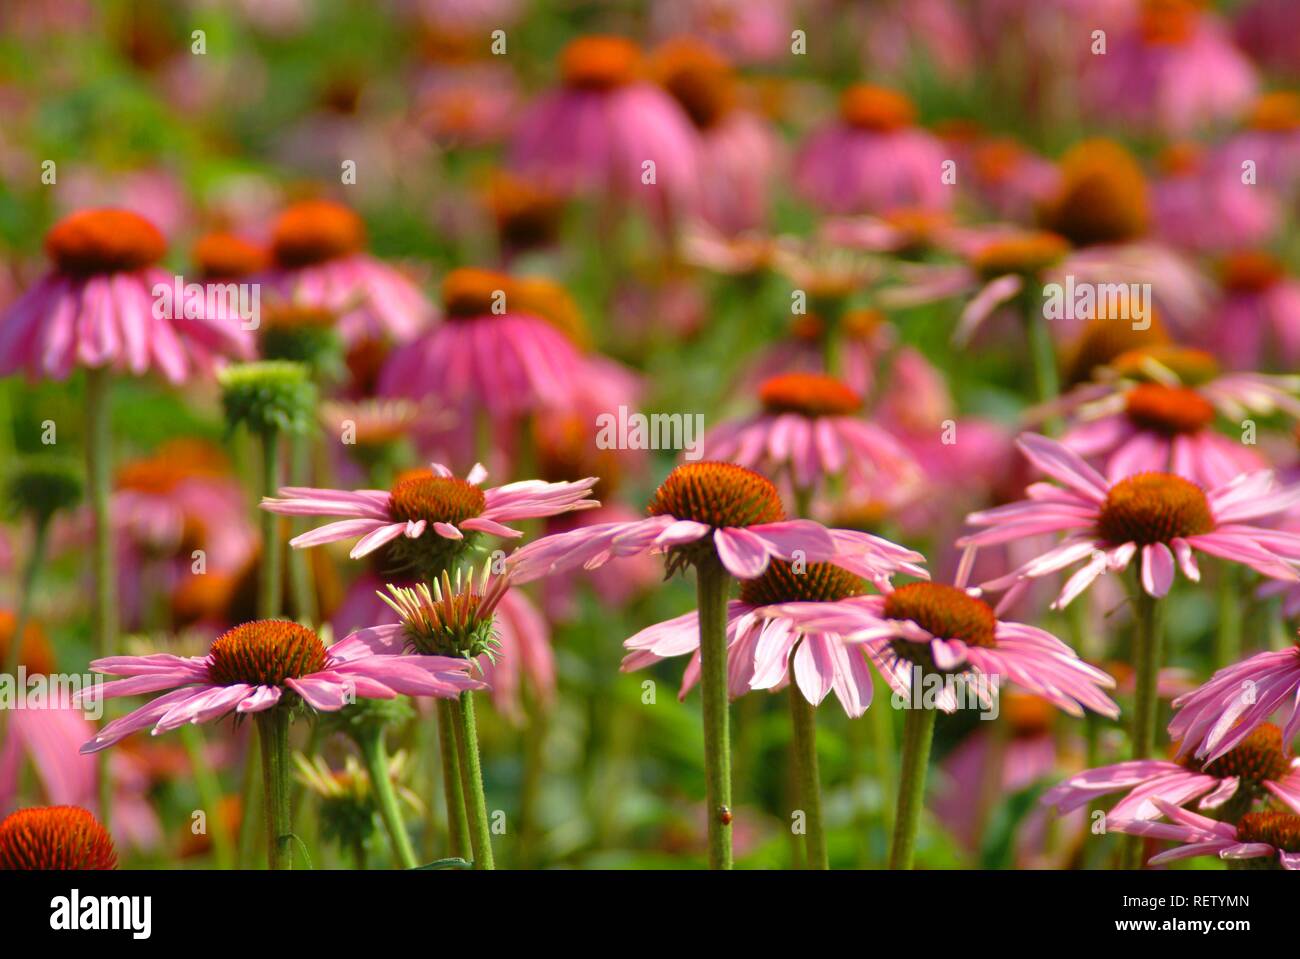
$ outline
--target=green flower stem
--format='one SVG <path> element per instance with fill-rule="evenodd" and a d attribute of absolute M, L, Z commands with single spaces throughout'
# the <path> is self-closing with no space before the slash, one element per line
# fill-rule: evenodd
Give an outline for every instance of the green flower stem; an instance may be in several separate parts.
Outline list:
<path fill-rule="evenodd" d="M 116 653 L 117 617 L 114 601 L 117 586 L 112 545 L 111 518 L 109 510 L 111 478 L 111 422 L 110 399 L 111 375 L 107 369 L 87 369 L 86 374 L 86 461 L 88 494 L 93 520 L 93 630 L 97 655 L 102 658 Z M 107 824 L 111 821 L 112 788 L 107 751 L 100 751 L 97 760 L 97 775 L 100 819 Z"/>
<path fill-rule="evenodd" d="M 234 862 L 235 851 L 221 811 L 221 789 L 219 781 L 207 759 L 201 727 L 188 723 L 179 729 L 181 740 L 191 765 L 194 781 L 202 804 L 207 813 L 207 827 L 210 835 L 215 864 L 219 870 L 230 869 Z"/>
<path fill-rule="evenodd" d="M 457 748 L 459 754 L 461 785 L 469 821 L 469 832 L 475 870 L 495 869 L 480 762 L 472 693 L 465 689 L 456 700 L 451 700 Z"/>
<path fill-rule="evenodd" d="M 279 537 L 280 516 L 267 510 L 260 510 L 262 544 L 261 580 L 258 596 L 258 616 L 263 619 L 271 619 L 282 615 L 282 552 Z M 262 448 L 262 493 L 266 496 L 275 496 L 280 485 L 280 433 L 276 430 L 265 430 L 260 433 Z"/>
<path fill-rule="evenodd" d="M 261 750 L 265 820 L 267 840 L 268 863 L 271 870 L 292 870 L 292 824 L 291 819 L 288 732 L 290 718 L 288 710 L 282 706 L 276 706 L 256 714 Z"/>
<path fill-rule="evenodd" d="M 288 556 L 291 589 L 295 615 L 298 620 L 312 624 L 318 622 L 318 612 L 309 556 L 307 550 L 291 549 Z M 310 486 L 312 439 L 310 433 L 294 434 L 290 439 L 290 472 L 292 484 L 296 486 Z M 310 520 L 298 519 L 291 524 L 294 534 L 305 532 Z M 273 489 L 267 495 L 275 495 Z"/>
<path fill-rule="evenodd" d="M 1131 759 L 1146 759 L 1154 755 L 1158 707 L 1157 679 L 1162 660 L 1162 646 L 1164 627 L 1164 602 L 1147 594 L 1140 582 L 1140 574 L 1136 574 L 1132 590 L 1134 618 L 1133 653 L 1135 672 L 1135 702 L 1131 735 Z M 1132 836 L 1127 839 L 1124 858 L 1126 868 L 1141 868 L 1144 839 L 1139 836 Z"/>
<path fill-rule="evenodd" d="M 805 815 L 807 858 L 807 868 L 821 870 L 829 869 L 827 843 L 824 829 L 821 792 L 816 743 L 815 707 L 805 699 L 795 680 L 792 652 L 788 693 L 793 733 L 793 746 L 798 778 L 798 797 Z"/>
<path fill-rule="evenodd" d="M 471 850 L 467 815 L 461 789 L 461 775 L 456 742 L 456 721 L 451 700 L 439 699 L 437 703 L 437 715 L 444 796 L 447 812 L 450 853 L 452 857 L 469 858 Z"/>
<path fill-rule="evenodd" d="M 1243 625 L 1241 592 L 1237 566 L 1225 562 L 1221 565 L 1218 585 L 1218 624 L 1213 641 L 1213 666 L 1216 670 L 1235 662 L 1241 658 Z"/>
<path fill-rule="evenodd" d="M 419 864 L 400 812 L 397 799 L 389 774 L 389 762 L 383 739 L 383 728 L 375 724 L 358 737 L 358 743 L 369 777 L 381 818 L 389 835 L 395 857 L 404 869 L 415 869 Z"/>
<path fill-rule="evenodd" d="M 4 673 L 15 677 L 20 664 L 24 633 L 29 620 L 34 597 L 35 585 L 46 554 L 50 524 L 50 516 L 40 516 L 35 519 L 32 550 L 24 570 L 16 618 L 4 665 Z M 0 713 L 0 724 L 5 716 Z"/>
<path fill-rule="evenodd" d="M 703 715 L 709 862 L 710 869 L 729 869 L 733 867 L 731 822 L 732 818 L 732 795 L 727 678 L 726 614 L 730 576 L 715 557 L 696 564 L 698 617 L 699 621 Z"/>
<path fill-rule="evenodd" d="M 1036 400 L 1041 403 L 1051 402 L 1059 396 L 1060 384 L 1053 340 L 1039 298 L 1027 290 L 1020 298 L 1023 320 L 1025 325 L 1034 376 Z M 1060 432 L 1061 424 L 1057 416 L 1044 422 L 1044 432 L 1054 436 Z M 1027 277 L 1026 284 L 1031 282 Z"/>
<path fill-rule="evenodd" d="M 894 831 L 888 868 L 898 870 L 910 870 L 913 865 L 916 839 L 924 798 L 928 765 L 936 719 L 936 709 L 909 708 L 905 715 L 903 740 Z"/>

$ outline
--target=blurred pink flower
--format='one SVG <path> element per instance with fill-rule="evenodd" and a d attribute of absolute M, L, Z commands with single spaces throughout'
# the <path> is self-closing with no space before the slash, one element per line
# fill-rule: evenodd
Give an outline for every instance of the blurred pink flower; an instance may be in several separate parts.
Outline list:
<path fill-rule="evenodd" d="M 525 109 L 515 129 L 510 146 L 510 165 L 521 174 L 535 177 L 544 187 L 567 193 L 594 193 L 602 198 L 645 203 L 657 216 L 670 217 L 690 207 L 699 192 L 698 138 L 685 113 L 667 93 L 642 79 L 641 53 L 633 42 L 619 37 L 586 36 L 569 43 L 562 55 L 563 87 L 540 97 Z M 648 162 L 653 162 L 654 181 L 646 183 Z"/>
<path fill-rule="evenodd" d="M 1247 57 L 1234 45 L 1222 22 L 1214 14 L 1202 11 L 1195 0 L 1144 0 L 1139 14 L 1126 30 L 1109 36 L 1105 55 L 1086 58 L 1081 78 L 1084 99 L 1095 116 L 1145 130 L 1153 126 L 1166 134 L 1182 135 L 1233 116 L 1253 98 L 1258 85 L 1257 73 Z"/>
<path fill-rule="evenodd" d="M 1300 363 L 1300 281 L 1286 273 L 1283 264 L 1275 257 L 1263 251 L 1239 251 L 1225 257 L 1221 265 L 1222 294 L 1213 313 L 1213 321 L 1206 331 L 1207 345 L 1228 368 L 1249 369 L 1265 365 L 1294 370 Z"/>
<path fill-rule="evenodd" d="M 1270 189 L 1262 185 L 1242 183 L 1242 169 L 1226 163 L 1194 146 L 1179 144 L 1167 149 L 1162 156 L 1163 175 L 1152 183 L 1151 196 L 1154 233 L 1167 245 L 1200 253 L 1225 251 L 1266 242 L 1279 229 L 1278 199 Z"/>
<path fill-rule="evenodd" d="M 47 233 L 45 247 L 55 268 L 8 308 L 0 320 L 0 377 L 23 370 L 32 378 L 66 379 L 75 367 L 110 368 L 139 375 L 156 368 L 172 383 L 181 383 L 195 372 L 211 372 L 223 354 L 251 355 L 251 340 L 238 323 L 218 317 L 159 317 L 153 289 L 159 283 L 171 291 L 175 278 L 155 265 L 165 251 L 165 240 L 156 227 L 138 215 L 121 209 L 82 210 L 60 221 Z"/>
<path fill-rule="evenodd" d="M 952 202 L 952 191 L 942 182 L 943 162 L 948 158 L 940 140 L 915 126 L 915 110 L 910 100 L 897 91 L 859 84 L 846 90 L 841 99 L 839 118 L 809 138 L 795 159 L 794 187 L 823 212 L 838 214 L 881 213 L 900 207 L 915 207 L 928 210 L 946 209 Z"/>
<path fill-rule="evenodd" d="M 347 346 L 366 339 L 390 339 L 401 344 L 415 338 L 433 319 L 433 309 L 418 287 L 403 273 L 364 252 L 365 230 L 360 218 L 349 208 L 325 199 L 299 202 L 283 211 L 274 224 L 271 246 L 274 266 L 263 278 L 268 296 L 296 306 L 333 311 L 338 317 L 338 328 Z"/>

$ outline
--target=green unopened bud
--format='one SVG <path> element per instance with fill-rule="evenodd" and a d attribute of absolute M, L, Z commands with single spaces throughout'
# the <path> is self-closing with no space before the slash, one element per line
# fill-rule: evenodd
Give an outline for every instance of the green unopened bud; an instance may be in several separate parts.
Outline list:
<path fill-rule="evenodd" d="M 325 310 L 295 306 L 282 306 L 266 311 L 260 342 L 262 356 L 268 360 L 283 360 L 305 364 L 316 379 L 333 380 L 340 377 L 344 371 L 342 339 L 337 328 L 334 313 Z"/>
<path fill-rule="evenodd" d="M 83 482 L 79 465 L 62 457 L 31 457 L 19 462 L 10 474 L 6 488 L 7 500 L 14 514 L 31 516 L 39 522 L 47 521 L 57 512 L 74 508 L 81 500 L 83 493 Z"/>
<path fill-rule="evenodd" d="M 313 426 L 313 413 L 316 401 L 316 389 L 309 377 L 307 367 L 300 363 L 278 360 L 268 360 L 234 365 L 221 371 L 218 376 L 227 423 L 230 430 L 242 423 L 254 433 L 305 433 Z"/>

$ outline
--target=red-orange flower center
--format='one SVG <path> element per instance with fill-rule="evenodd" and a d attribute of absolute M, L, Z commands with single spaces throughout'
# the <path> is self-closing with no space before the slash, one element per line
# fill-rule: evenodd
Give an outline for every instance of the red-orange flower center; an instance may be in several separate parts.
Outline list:
<path fill-rule="evenodd" d="M 660 83 L 673 95 L 699 129 L 707 129 L 719 122 L 734 106 L 736 95 L 733 72 L 727 60 L 708 45 L 691 39 L 680 39 L 668 42 L 656 52 L 654 68 Z"/>
<path fill-rule="evenodd" d="M 572 88 L 591 90 L 608 90 L 631 83 L 638 78 L 642 65 L 641 51 L 636 44 L 622 37 L 610 36 L 589 36 L 579 38 L 569 43 L 561 55 L 561 73 L 565 84 Z"/>
<path fill-rule="evenodd" d="M 842 95 L 840 102 L 840 113 L 843 120 L 856 128 L 880 132 L 889 132 L 913 125 L 916 113 L 913 103 L 906 95 L 891 89 L 865 84 L 850 86 Z"/>
<path fill-rule="evenodd" d="M 1199 13 L 1199 4 L 1193 0 L 1145 0 L 1142 6 L 1140 24 L 1141 33 L 1146 43 L 1156 45 L 1169 45 L 1185 43 L 1195 35 Z"/>
<path fill-rule="evenodd" d="M 1195 484 L 1179 476 L 1157 472 L 1145 472 L 1132 475 L 1118 482 L 1110 489 L 1097 522 L 1098 531 L 1107 544 L 1118 545 L 1131 542 L 1140 546 L 1170 542 L 1174 539 L 1204 534 L 1215 530 L 1215 523 L 1205 493 Z"/>
<path fill-rule="evenodd" d="M 1290 772 L 1291 764 L 1284 751 L 1280 727 L 1267 722 L 1253 730 L 1240 744 L 1218 759 L 1204 766 L 1203 772 L 1220 778 L 1239 777 L 1243 784 L 1258 791 L 1266 780 L 1276 782 L 1281 780 Z"/>
<path fill-rule="evenodd" d="M 740 596 L 743 601 L 756 607 L 791 602 L 832 602 L 864 594 L 865 584 L 861 578 L 831 563 L 807 563 L 800 572 L 796 572 L 793 563 L 773 559 L 760 577 L 741 582 Z"/>
<path fill-rule="evenodd" d="M 1066 385 L 1074 385 L 1091 380 L 1098 369 L 1107 366 L 1119 356 L 1137 349 L 1165 343 L 1168 338 L 1158 316 L 1153 311 L 1152 322 L 1145 330 L 1135 329 L 1132 323 L 1116 322 L 1110 317 L 1099 317 L 1089 321 L 1073 346 L 1064 371 Z"/>
<path fill-rule="evenodd" d="M 315 632 L 297 623 L 279 620 L 258 620 L 236 626 L 214 641 L 209 652 L 211 659 L 209 674 L 213 682 L 222 685 L 248 684 L 253 685 L 282 686 L 288 678 L 298 678 L 324 669 L 326 661 L 325 647 Z"/>
<path fill-rule="evenodd" d="M 989 648 L 996 647 L 996 619 L 993 609 L 985 602 L 969 595 L 963 590 L 949 585 L 925 582 L 904 585 L 896 589 L 885 598 L 884 616 L 889 619 L 912 621 L 937 638 L 960 640 L 968 645 Z M 906 648 L 907 640 L 895 643 L 895 649 Z"/>
<path fill-rule="evenodd" d="M 402 474 L 390 492 L 390 512 L 394 520 L 437 522 L 455 524 L 480 515 L 486 507 L 485 493 L 478 487 L 460 478 L 439 476 L 428 470 L 415 470 Z"/>
<path fill-rule="evenodd" d="M 117 858 L 111 836 L 89 811 L 72 805 L 19 809 L 0 822 L 0 870 L 108 870 L 116 868 Z"/>
<path fill-rule="evenodd" d="M 1300 128 L 1300 93 L 1285 91 L 1279 91 L 1263 95 L 1256 101 L 1251 110 L 1247 122 L 1252 129 L 1267 132 L 1293 132 Z"/>
<path fill-rule="evenodd" d="M 67 216 L 52 227 L 45 237 L 46 252 L 62 272 L 75 275 L 86 275 L 137 270 L 157 262 L 165 254 L 166 242 L 161 232 L 145 218 L 130 211 L 115 209 L 94 209 L 80 211 Z"/>
<path fill-rule="evenodd" d="M 442 284 L 442 300 L 447 318 L 465 318 L 485 316 L 511 309 L 509 294 L 513 292 L 513 282 L 510 277 L 495 271 L 473 268 L 460 268 L 450 271 L 444 278 Z"/>
<path fill-rule="evenodd" d="M 1027 231 L 990 242 L 973 255 L 972 264 L 981 275 L 991 277 L 1007 274 L 1036 275 L 1061 260 L 1069 252 L 1069 243 L 1063 238 L 1048 231 Z"/>
<path fill-rule="evenodd" d="M 1227 255 L 1221 263 L 1220 273 L 1222 285 L 1230 292 L 1239 293 L 1257 293 L 1265 291 L 1277 283 L 1285 275 L 1285 269 L 1281 261 L 1271 254 L 1263 251 L 1242 251 Z"/>
<path fill-rule="evenodd" d="M 759 388 L 759 396 L 765 410 L 770 413 L 797 413 L 808 417 L 853 415 L 861 408 L 862 400 L 856 392 L 836 378 L 825 374 L 796 372 L 775 376 L 762 383 Z"/>
<path fill-rule="evenodd" d="M 667 515 L 716 527 L 740 527 L 782 521 L 785 516 L 779 493 L 770 480 L 751 470 L 730 463 L 701 462 L 684 464 L 675 468 L 656 491 L 648 508 L 649 515 Z"/>
<path fill-rule="evenodd" d="M 1278 849 L 1293 853 L 1300 852 L 1300 816 L 1289 812 L 1268 811 L 1246 813 L 1237 824 L 1237 840 L 1242 843 L 1266 843 Z"/>
<path fill-rule="evenodd" d="M 1213 422 L 1215 411 L 1213 405 L 1199 393 L 1192 389 L 1144 382 L 1132 388 L 1125 396 L 1125 411 L 1130 421 L 1140 428 L 1169 436 L 1198 433 Z"/>
<path fill-rule="evenodd" d="M 327 200 L 309 200 L 294 204 L 281 213 L 273 226 L 272 251 L 276 262 L 283 267 L 304 267 L 348 255 L 363 249 L 365 242 L 365 229 L 360 217 L 346 206 Z"/>
<path fill-rule="evenodd" d="M 265 267 L 267 258 L 266 251 L 260 246 L 231 233 L 214 232 L 205 235 L 199 239 L 194 248 L 192 258 L 201 276 L 208 280 L 233 280 L 259 271 Z"/>
<path fill-rule="evenodd" d="M 1045 206 L 1041 214 L 1042 225 L 1064 237 L 1075 246 L 1124 242 L 1138 237 L 1147 230 L 1148 204 L 1146 181 L 1139 165 L 1130 152 L 1115 142 L 1098 139 L 1083 142 L 1067 152 L 1060 162 L 1060 185 L 1055 195 Z"/>

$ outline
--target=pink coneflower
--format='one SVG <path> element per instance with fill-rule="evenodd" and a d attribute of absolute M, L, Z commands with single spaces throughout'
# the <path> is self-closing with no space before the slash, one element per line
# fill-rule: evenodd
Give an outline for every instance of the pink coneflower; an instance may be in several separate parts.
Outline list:
<path fill-rule="evenodd" d="M 542 538 L 516 551 L 507 559 L 515 582 L 522 583 L 577 567 L 598 568 L 610 560 L 650 552 L 667 552 L 669 571 L 675 571 L 713 552 L 727 572 L 739 579 L 750 579 L 762 574 L 771 559 L 834 562 L 870 578 L 876 576 L 883 559 L 909 552 L 877 538 L 845 530 L 830 530 L 808 519 L 787 520 L 779 494 L 769 479 L 732 463 L 702 462 L 678 465 L 659 487 L 648 508 L 648 518 L 590 526 Z"/>
<path fill-rule="evenodd" d="M 263 498 L 262 509 L 285 515 L 350 517 L 294 537 L 290 545 L 301 548 L 360 537 L 350 554 L 355 560 L 386 546 L 386 559 L 395 570 L 441 571 L 447 559 L 472 543 L 479 533 L 504 538 L 519 538 L 523 533 L 504 524 L 515 520 L 539 518 L 600 505 L 586 496 L 597 481 L 594 477 L 572 483 L 546 483 L 539 480 L 523 481 L 486 489 L 480 488 L 488 472 L 477 464 L 465 479 L 456 478 L 446 466 L 435 463 L 427 470 L 415 470 L 400 475 L 392 489 L 347 491 L 291 487 L 281 488 L 279 498 Z"/>
<path fill-rule="evenodd" d="M 866 590 L 865 580 L 831 563 L 813 563 L 797 574 L 791 564 L 779 560 L 771 562 L 761 576 L 742 582 L 739 600 L 730 600 L 727 607 L 728 691 L 732 700 L 752 690 L 784 689 L 792 673 L 800 694 L 815 707 L 833 690 L 848 716 L 860 717 L 872 703 L 872 685 L 868 657 L 884 672 L 885 666 L 872 649 L 865 652 L 847 645 L 835 630 L 813 628 L 801 629 L 799 621 L 783 615 L 784 603 L 822 604 L 862 595 Z M 623 643 L 630 651 L 620 666 L 624 672 L 640 669 L 669 657 L 691 654 L 678 697 L 683 699 L 700 678 L 698 611 L 646 628 Z M 924 573 L 915 564 L 925 561 L 919 553 L 899 553 L 895 560 L 913 574 Z"/>
<path fill-rule="evenodd" d="M 765 220 L 768 196 L 781 159 L 781 141 L 763 118 L 739 105 L 736 80 L 730 63 L 711 47 L 690 39 L 680 38 L 663 45 L 655 54 L 653 67 L 659 81 L 683 107 L 698 132 L 699 177 L 702 184 L 694 211 L 712 226 L 731 235 L 760 227 Z"/>
<path fill-rule="evenodd" d="M 1037 482 L 1027 489 L 1029 499 L 969 515 L 968 524 L 989 528 L 961 539 L 957 546 L 970 549 L 1005 543 L 1047 533 L 1062 532 L 1069 534 L 1058 545 L 1004 577 L 982 584 L 985 589 L 1024 587 L 1030 580 L 1050 575 L 1085 559 L 1089 562 L 1068 580 L 1052 606 L 1062 609 L 1104 573 L 1124 570 L 1141 553 L 1141 588 L 1151 597 L 1166 596 L 1172 584 L 1176 565 L 1193 582 L 1201 577 L 1194 553 L 1201 552 L 1250 567 L 1265 576 L 1294 581 L 1299 578 L 1295 566 L 1300 560 L 1300 536 L 1252 525 L 1248 521 L 1282 513 L 1300 500 L 1300 486 L 1277 488 L 1271 471 L 1263 470 L 1238 477 L 1207 492 L 1186 478 L 1165 472 L 1143 472 L 1112 481 L 1102 476 L 1070 449 L 1041 435 L 1023 434 L 1016 445 L 1037 468 L 1065 486 Z"/>
<path fill-rule="evenodd" d="M 704 455 L 711 459 L 730 461 L 775 477 L 787 472 L 797 492 L 804 493 L 817 489 L 829 477 L 842 476 L 855 483 L 876 481 L 902 487 L 918 479 L 917 466 L 898 441 L 885 430 L 861 418 L 862 396 L 834 377 L 813 373 L 787 373 L 767 379 L 758 389 L 763 411 L 751 417 L 719 426 L 704 438 Z"/>
<path fill-rule="evenodd" d="M 1186 758 L 1181 762 L 1151 759 L 1129 761 L 1084 771 L 1044 793 L 1041 802 L 1064 813 L 1080 808 L 1107 794 L 1125 792 L 1124 797 L 1108 812 L 1108 821 L 1158 819 L 1162 813 L 1153 801 L 1159 799 L 1178 807 L 1199 799 L 1197 809 L 1216 810 L 1233 801 L 1233 807 L 1247 812 L 1254 801 L 1271 795 L 1300 810 L 1300 760 L 1286 757 L 1280 729 L 1267 723 L 1255 728 L 1242 742 L 1215 761 L 1204 763 Z"/>
<path fill-rule="evenodd" d="M 1246 250 L 1228 254 L 1221 263 L 1220 276 L 1223 294 L 1214 312 L 1214 323 L 1207 329 L 1208 345 L 1227 367 L 1251 369 L 1266 364 L 1275 368 L 1278 358 L 1285 369 L 1294 369 L 1300 362 L 1300 281 L 1287 274 L 1283 265 L 1277 258 L 1267 252 Z"/>
<path fill-rule="evenodd" d="M 510 152 L 512 168 L 561 193 L 595 193 L 605 197 L 642 202 L 662 216 L 675 212 L 692 202 L 698 192 L 698 139 L 685 113 L 668 94 L 643 79 L 642 53 L 632 41 L 613 36 L 586 36 L 570 42 L 561 56 L 562 88 L 545 95 L 526 108 L 514 132 Z M 647 161 L 654 163 L 654 182 L 650 185 L 643 180 Z"/>
<path fill-rule="evenodd" d="M 911 101 L 897 91 L 865 85 L 850 86 L 841 97 L 839 120 L 812 136 L 795 160 L 795 184 L 799 191 L 824 212 L 837 214 L 882 213 L 901 206 L 944 210 L 952 203 L 952 192 L 941 181 L 946 154 L 939 140 L 914 125 L 915 109 Z"/>
<path fill-rule="evenodd" d="M 444 408 L 466 415 L 462 426 L 471 429 L 474 409 L 483 410 L 494 425 L 504 428 L 513 427 L 521 417 L 548 410 L 573 408 L 590 370 L 570 337 L 558 325 L 525 308 L 513 278 L 488 270 L 457 269 L 445 276 L 442 289 L 446 320 L 428 333 L 394 352 L 384 365 L 377 388 L 383 396 L 432 397 Z"/>
<path fill-rule="evenodd" d="M 955 586 L 928 582 L 912 583 L 893 589 L 883 583 L 885 595 L 850 598 L 831 604 L 787 604 L 778 610 L 800 630 L 821 629 L 837 633 L 849 644 L 862 644 L 894 692 L 911 702 L 915 672 L 994 677 L 996 681 L 1012 682 L 1074 716 L 1082 716 L 1085 708 L 1114 719 L 1120 708 L 1101 690 L 1115 687 L 1115 679 L 1079 658 L 1066 644 L 1041 628 L 1000 619 L 992 607 L 966 588 L 960 571 Z M 951 688 L 945 688 L 935 704 L 948 711 L 957 706 Z"/>
<path fill-rule="evenodd" d="M 969 150 L 971 181 L 969 187 L 981 204 L 999 218 L 1021 223 L 1030 222 L 1037 207 L 1049 196 L 1056 182 L 1056 172 L 1053 164 L 1013 139 L 1005 137 L 995 137 L 975 143 Z"/>
<path fill-rule="evenodd" d="M 150 727 L 155 735 L 192 723 L 210 722 L 226 716 L 260 713 L 297 697 L 317 711 L 337 711 L 356 697 L 390 700 L 398 695 L 452 697 L 483 685 L 468 675 L 469 662 L 451 657 L 401 653 L 361 634 L 355 634 L 327 648 L 313 631 L 293 622 L 263 619 L 237 626 L 216 639 L 205 657 L 182 657 L 169 654 L 112 657 L 91 662 L 93 671 L 124 677 L 84 693 L 84 701 L 172 690 L 104 727 L 80 749 L 84 753 L 98 752 L 137 731 Z"/>
<path fill-rule="evenodd" d="M 417 286 L 407 276 L 365 252 L 365 229 L 360 217 L 345 205 L 326 200 L 312 200 L 296 203 L 282 212 L 274 224 L 271 243 L 274 266 L 265 277 L 268 295 L 298 306 L 330 311 L 338 316 L 338 327 L 346 345 L 377 338 L 403 343 L 417 336 L 433 319 L 433 309 Z"/>
<path fill-rule="evenodd" d="M 1201 10 L 1196 0 L 1143 0 L 1138 18 L 1128 29 L 1110 37 L 1106 55 L 1086 58 L 1082 79 L 1084 98 L 1096 116 L 1115 119 L 1142 130 L 1153 126 L 1168 134 L 1184 134 L 1234 115 L 1254 96 L 1258 82 L 1256 71 L 1246 56 L 1235 47 L 1218 17 Z"/>
<path fill-rule="evenodd" d="M 1214 762 L 1244 741 L 1277 710 L 1282 710 L 1285 716 L 1281 734 L 1284 746 L 1289 747 L 1300 729 L 1300 644 L 1284 650 L 1263 652 L 1217 671 L 1207 683 L 1173 701 L 1176 712 L 1169 725 L 1169 735 L 1179 743 L 1179 755 L 1191 754 L 1207 762 Z"/>
<path fill-rule="evenodd" d="M 1300 812 L 1265 811 L 1245 814 L 1236 825 L 1211 819 L 1181 808 L 1159 797 L 1151 801 L 1171 823 L 1142 820 L 1128 820 L 1109 823 L 1109 827 L 1116 831 L 1137 836 L 1179 841 L 1185 844 L 1152 857 L 1147 864 L 1158 865 L 1202 855 L 1215 855 L 1231 864 L 1238 861 L 1264 858 L 1275 859 L 1283 870 L 1300 870 Z"/>
<path fill-rule="evenodd" d="M 1258 183 L 1242 183 L 1242 171 L 1238 165 L 1207 156 L 1203 149 L 1193 144 L 1182 143 L 1169 146 L 1160 156 L 1161 176 L 1151 184 L 1151 204 L 1154 233 L 1167 245 L 1197 252 L 1218 252 L 1265 243 L 1277 231 L 1279 206 L 1276 193 Z"/>
<path fill-rule="evenodd" d="M 93 209 L 76 212 L 57 223 L 46 236 L 45 249 L 55 268 L 8 308 L 0 323 L 0 377 L 24 370 L 32 378 L 64 379 L 77 367 L 123 370 L 139 376 L 155 368 L 172 383 L 184 382 L 194 370 L 209 371 L 222 355 L 248 355 L 252 346 L 247 334 L 234 322 L 217 318 L 156 317 L 153 286 L 173 287 L 174 276 L 156 266 L 166 250 L 162 234 L 142 216 L 124 210 Z"/>
<path fill-rule="evenodd" d="M 765 0 L 761 4 L 746 0 L 659 0 L 650 10 L 652 29 L 657 36 L 668 37 L 688 35 L 699 37 L 741 63 L 767 63 L 788 54 L 793 25 L 791 0 Z"/>
<path fill-rule="evenodd" d="M 52 806 L 20 809 L 0 821 L 0 870 L 111 870 L 117 867 L 117 857 L 112 838 L 107 831 L 89 811 L 75 806 Z"/>

